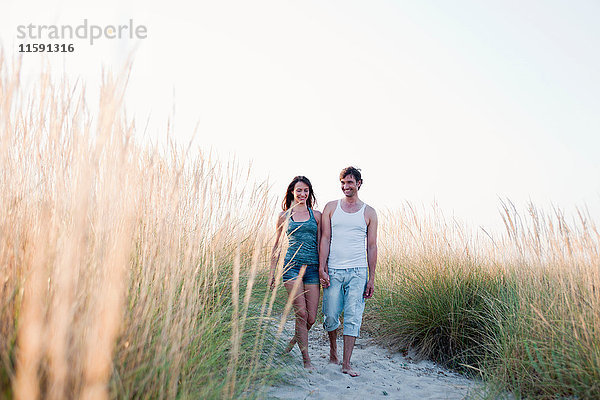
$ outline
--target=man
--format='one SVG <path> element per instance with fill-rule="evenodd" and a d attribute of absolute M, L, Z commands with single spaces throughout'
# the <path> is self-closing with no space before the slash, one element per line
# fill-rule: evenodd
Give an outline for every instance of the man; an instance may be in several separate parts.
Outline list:
<path fill-rule="evenodd" d="M 374 291 L 374 281 L 377 258 L 377 216 L 375 210 L 359 199 L 358 192 L 363 182 L 360 171 L 353 167 L 346 167 L 340 174 L 341 188 L 345 196 L 341 199 L 327 203 L 322 213 L 321 234 L 319 262 L 320 281 L 323 287 L 323 301 L 324 327 L 328 332 L 330 344 L 330 362 L 339 364 L 337 353 L 337 329 L 340 325 L 339 316 L 344 312 L 342 372 L 354 377 L 359 375 L 358 371 L 351 368 L 350 361 L 356 338 L 359 334 L 366 299 L 371 298 Z"/>

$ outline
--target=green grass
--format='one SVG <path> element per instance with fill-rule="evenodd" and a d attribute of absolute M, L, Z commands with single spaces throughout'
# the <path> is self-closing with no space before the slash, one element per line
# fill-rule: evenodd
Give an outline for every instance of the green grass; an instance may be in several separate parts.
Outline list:
<path fill-rule="evenodd" d="M 481 395 L 492 398 L 509 391 L 518 398 L 576 398 L 585 399 L 600 398 L 600 309 L 598 247 L 600 237 L 591 220 L 584 218 L 567 224 L 562 213 L 558 211 L 554 218 L 541 216 L 540 212 L 530 211 L 531 221 L 525 220 L 513 210 L 507 210 L 506 220 L 512 228 L 505 237 L 496 238 L 491 248 L 480 242 L 465 240 L 466 234 L 451 229 L 440 219 L 434 219 L 434 225 L 411 212 L 392 215 L 392 220 L 384 218 L 383 229 L 403 241 L 389 243 L 391 238 L 384 236 L 374 301 L 368 306 L 366 325 L 380 341 L 399 351 L 413 350 L 419 357 L 430 359 L 469 375 L 482 377 L 487 384 Z"/>
<path fill-rule="evenodd" d="M 540 398 L 571 397 L 586 398 L 596 398 L 600 396 L 600 350 L 599 333 L 597 329 L 599 319 L 598 312 L 580 299 L 589 295 L 584 292 L 571 292 L 562 285 L 559 277 L 541 276 L 533 282 L 522 281 L 519 299 L 520 303 L 514 313 L 516 317 L 508 324 L 504 324 L 502 333 L 496 346 L 493 350 L 494 357 L 486 368 L 488 381 L 499 388 L 512 390 L 522 395 Z M 530 290 L 539 289 L 539 282 L 543 282 L 544 290 Z"/>
<path fill-rule="evenodd" d="M 374 314 L 372 321 L 377 324 L 378 335 L 398 350 L 413 349 L 418 357 L 434 360 L 446 366 L 465 372 L 473 373 L 478 372 L 489 353 L 490 348 L 497 340 L 501 330 L 498 322 L 507 318 L 508 308 L 505 303 L 514 295 L 514 284 L 509 282 L 500 274 L 493 274 L 476 265 L 456 265 L 450 260 L 442 260 L 439 264 L 431 267 L 423 266 L 414 269 L 409 267 L 400 268 L 393 284 L 381 284 L 368 312 Z"/>
<path fill-rule="evenodd" d="M 367 312 L 373 315 L 367 322 L 380 340 L 398 351 L 413 350 L 418 357 L 429 359 L 472 376 L 480 376 L 487 381 L 490 398 L 507 390 L 521 397 L 545 398 L 572 397 L 586 399 L 600 397 L 600 333 L 596 329 L 600 317 L 598 311 L 570 296 L 556 278 L 535 277 L 531 282 L 516 274 L 492 273 L 474 265 L 453 266 L 447 263 L 432 269 L 404 267 L 404 273 L 391 285 L 380 285 L 378 293 Z M 545 291 L 540 291 L 540 282 L 545 281 Z M 577 298 L 587 294 L 579 292 Z"/>

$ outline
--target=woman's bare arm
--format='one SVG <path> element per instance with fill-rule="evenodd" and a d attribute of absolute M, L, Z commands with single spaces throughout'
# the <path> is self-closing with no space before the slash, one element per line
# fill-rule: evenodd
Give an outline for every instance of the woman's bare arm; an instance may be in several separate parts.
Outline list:
<path fill-rule="evenodd" d="M 281 252 L 281 241 L 283 230 L 283 226 L 285 222 L 285 212 L 281 212 L 278 217 L 276 225 L 276 236 L 274 245 L 272 249 L 270 270 L 269 277 L 269 286 L 273 287 L 275 282 L 275 270 L 280 258 Z"/>

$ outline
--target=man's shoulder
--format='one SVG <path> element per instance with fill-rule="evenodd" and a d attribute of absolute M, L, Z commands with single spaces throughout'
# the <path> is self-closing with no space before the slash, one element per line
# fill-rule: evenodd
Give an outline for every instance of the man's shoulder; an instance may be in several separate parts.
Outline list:
<path fill-rule="evenodd" d="M 365 211 L 374 212 L 374 213 L 376 212 L 374 208 L 375 207 L 370 206 L 369 204 L 365 203 Z"/>
<path fill-rule="evenodd" d="M 322 214 L 323 215 L 327 217 L 331 217 L 332 214 L 336 207 L 337 201 L 338 200 L 328 201 L 327 203 L 323 209 Z"/>
<path fill-rule="evenodd" d="M 334 200 L 327 202 L 323 210 L 323 212 L 328 211 L 334 209 L 337 205 L 338 200 Z"/>
<path fill-rule="evenodd" d="M 375 217 L 376 219 L 377 215 L 376 210 L 371 206 L 365 203 L 365 214 L 369 216 Z"/>

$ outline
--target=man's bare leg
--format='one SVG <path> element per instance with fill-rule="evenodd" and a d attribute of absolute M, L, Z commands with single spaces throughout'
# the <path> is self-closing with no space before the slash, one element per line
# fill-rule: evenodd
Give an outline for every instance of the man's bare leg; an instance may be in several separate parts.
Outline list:
<path fill-rule="evenodd" d="M 351 357 L 355 343 L 356 337 L 352 336 L 344 335 L 343 339 L 344 343 L 343 356 L 342 368 L 342 372 L 348 374 L 353 377 L 359 376 L 360 374 L 359 372 L 352 369 L 350 362 Z"/>
<path fill-rule="evenodd" d="M 339 360 L 337 354 L 337 329 L 328 332 L 329 339 L 330 345 L 330 358 L 329 362 L 335 364 L 339 364 Z"/>

